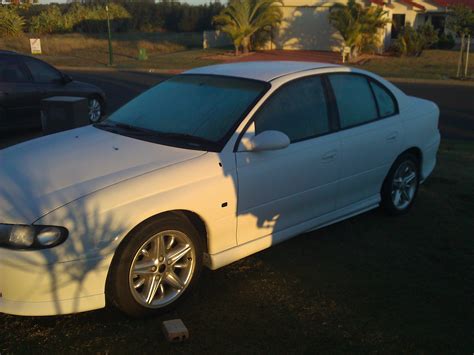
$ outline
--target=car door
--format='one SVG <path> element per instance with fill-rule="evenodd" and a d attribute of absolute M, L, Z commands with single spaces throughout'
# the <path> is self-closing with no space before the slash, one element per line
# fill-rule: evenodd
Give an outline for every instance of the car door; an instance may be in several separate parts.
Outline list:
<path fill-rule="evenodd" d="M 253 121 L 245 135 L 250 136 L 271 130 L 283 132 L 290 138 L 290 145 L 284 149 L 255 152 L 246 151 L 241 144 L 236 155 L 236 162 L 238 178 L 238 243 L 241 244 L 270 234 L 275 233 L 333 211 L 336 207 L 337 183 L 339 176 L 340 140 L 337 134 L 332 134 L 331 118 L 324 78 L 320 76 L 312 76 L 289 82 L 277 90 L 263 105 L 253 117 Z"/>
<path fill-rule="evenodd" d="M 46 98 L 61 95 L 65 96 L 65 84 L 63 76 L 60 72 L 50 65 L 39 60 L 31 57 L 24 57 L 24 62 L 26 66 L 29 70 L 36 86 L 40 94 L 40 100 Z"/>
<path fill-rule="evenodd" d="M 397 104 L 395 98 L 384 86 L 373 79 L 360 74 L 346 73 L 335 73 L 328 76 L 329 81 L 334 95 L 340 124 L 342 147 L 341 166 L 342 164 L 340 191 L 337 207 L 341 208 L 370 199 L 378 199 L 382 183 L 390 167 L 397 157 L 401 145 L 402 133 Z"/>
<path fill-rule="evenodd" d="M 32 81 L 28 72 L 19 59 L 19 56 L 9 55 L 0 56 L 0 111 L 2 111 L 0 115 L 0 127 L 21 127 L 33 125 L 39 125 L 40 119 L 39 107 L 37 103 L 39 100 L 39 94 L 36 87 Z"/>

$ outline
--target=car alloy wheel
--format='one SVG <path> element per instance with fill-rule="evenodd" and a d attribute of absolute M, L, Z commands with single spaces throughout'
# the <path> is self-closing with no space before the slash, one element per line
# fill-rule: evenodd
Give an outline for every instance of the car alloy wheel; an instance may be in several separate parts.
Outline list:
<path fill-rule="evenodd" d="M 395 173 L 392 182 L 391 196 L 394 207 L 400 210 L 404 210 L 410 205 L 413 200 L 415 196 L 418 185 L 417 169 L 413 161 L 407 160 L 400 164 Z"/>
<path fill-rule="evenodd" d="M 167 230 L 158 233 L 147 240 L 137 251 L 132 262 L 129 273 L 129 287 L 134 298 L 141 306 L 149 308 L 161 308 L 175 301 L 189 285 L 192 279 L 196 265 L 196 252 L 191 240 L 187 235 L 180 231 L 174 230 Z"/>
<path fill-rule="evenodd" d="M 393 215 L 400 215 L 409 211 L 413 204 L 418 192 L 419 184 L 419 160 L 414 154 L 408 153 L 403 153 L 393 164 L 383 184 L 381 192 L 381 205 L 388 214 Z"/>
<path fill-rule="evenodd" d="M 102 106 L 100 101 L 96 98 L 91 98 L 93 99 L 89 99 L 89 104 L 88 102 L 89 108 L 89 120 L 91 123 L 95 123 L 99 121 L 102 115 Z"/>

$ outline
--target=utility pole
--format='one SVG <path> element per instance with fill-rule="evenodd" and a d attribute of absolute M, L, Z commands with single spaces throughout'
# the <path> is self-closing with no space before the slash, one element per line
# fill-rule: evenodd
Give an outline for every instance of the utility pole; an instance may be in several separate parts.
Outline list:
<path fill-rule="evenodd" d="M 109 66 L 113 66 L 113 55 L 112 40 L 111 35 L 110 18 L 108 5 L 106 5 L 105 10 L 106 8 L 107 20 L 108 38 L 109 56 Z"/>
<path fill-rule="evenodd" d="M 464 77 L 467 78 L 468 76 L 468 71 L 469 55 L 470 51 L 471 35 L 469 34 L 467 38 L 467 46 L 466 53 L 465 68 Z"/>
<path fill-rule="evenodd" d="M 460 52 L 457 71 L 456 77 L 459 78 L 460 78 L 462 70 L 463 64 L 463 58 L 464 44 L 464 40 L 465 34 L 463 33 L 462 32 L 461 37 Z"/>

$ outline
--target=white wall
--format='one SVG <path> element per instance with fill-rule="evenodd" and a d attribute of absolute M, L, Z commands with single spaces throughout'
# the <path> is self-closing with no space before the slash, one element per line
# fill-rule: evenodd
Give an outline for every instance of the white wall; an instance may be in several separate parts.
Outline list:
<path fill-rule="evenodd" d="M 284 0 L 283 13 L 283 21 L 280 26 L 273 31 L 273 48 L 282 49 L 328 50 L 333 51 L 340 51 L 340 36 L 337 32 L 330 24 L 328 20 L 328 15 L 330 7 L 336 3 L 341 3 L 346 4 L 346 0 L 326 1 L 298 0 Z M 409 22 L 416 27 L 424 22 L 425 11 L 407 4 L 393 0 L 387 0 L 391 7 L 384 6 L 384 10 L 388 12 L 387 16 L 390 20 L 393 14 L 405 14 L 406 23 Z M 392 24 L 388 24 L 385 29 L 381 34 L 383 42 L 386 47 L 390 45 L 390 40 Z M 418 3 L 426 8 L 426 11 L 444 11 L 445 9 L 441 8 L 430 2 L 414 0 Z M 363 5 L 368 6 L 370 2 L 361 2 Z"/>

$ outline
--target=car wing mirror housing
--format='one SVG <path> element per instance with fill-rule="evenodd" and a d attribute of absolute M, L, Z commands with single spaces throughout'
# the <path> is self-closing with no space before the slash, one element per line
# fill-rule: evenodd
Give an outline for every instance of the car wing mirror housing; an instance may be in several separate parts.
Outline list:
<path fill-rule="evenodd" d="M 69 83 L 73 81 L 72 77 L 67 74 L 62 74 L 62 82 L 65 84 Z"/>
<path fill-rule="evenodd" d="M 243 151 L 250 151 L 255 152 L 273 150 L 277 150 L 286 148 L 290 143 L 289 137 L 285 134 L 279 131 L 272 130 L 268 130 L 260 133 L 250 138 L 246 138 L 242 140 Z"/>

